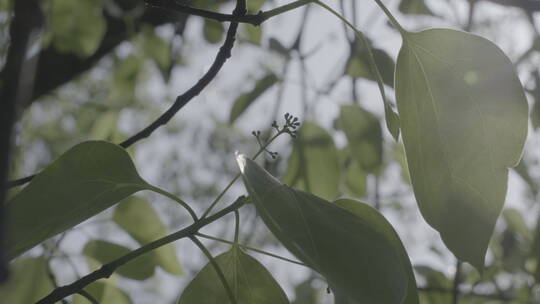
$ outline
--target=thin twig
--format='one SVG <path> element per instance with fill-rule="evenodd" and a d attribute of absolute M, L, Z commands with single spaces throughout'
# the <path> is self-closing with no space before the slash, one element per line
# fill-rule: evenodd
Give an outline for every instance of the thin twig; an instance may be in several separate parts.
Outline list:
<path fill-rule="evenodd" d="M 281 14 L 313 2 L 314 0 L 298 0 L 264 12 L 261 11 L 257 14 L 248 14 L 242 15 L 230 14 L 226 14 L 200 9 L 181 4 L 176 1 L 152 0 L 146 0 L 147 5 L 157 8 L 161 8 L 169 10 L 214 20 L 221 22 L 226 22 L 247 23 L 258 26 L 270 18 Z"/>
<path fill-rule="evenodd" d="M 138 257 L 152 250 L 177 240 L 195 235 L 201 228 L 219 219 L 229 213 L 239 208 L 245 204 L 245 197 L 239 197 L 234 203 L 214 214 L 206 218 L 202 218 L 197 222 L 181 230 L 166 236 L 162 238 L 147 244 L 111 262 L 104 265 L 97 270 L 68 285 L 54 289 L 50 294 L 40 300 L 35 304 L 52 304 L 78 292 L 90 284 L 98 280 L 110 277 L 116 270 L 116 269 Z"/>

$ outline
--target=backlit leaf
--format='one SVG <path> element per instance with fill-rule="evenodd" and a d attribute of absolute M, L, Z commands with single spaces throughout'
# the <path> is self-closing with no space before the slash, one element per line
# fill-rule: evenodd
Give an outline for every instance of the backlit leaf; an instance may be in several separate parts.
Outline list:
<path fill-rule="evenodd" d="M 37 245 L 46 239 L 66 230 L 110 207 L 119 201 L 136 192 L 150 187 L 138 174 L 134 165 L 127 152 L 118 145 L 102 141 L 88 141 L 77 145 L 66 152 L 36 176 L 31 183 L 10 200 L 6 206 L 8 216 L 6 226 L 8 232 L 6 246 L 7 255 L 10 259 Z"/>
<path fill-rule="evenodd" d="M 418 204 L 426 221 L 438 231 L 447 247 L 461 260 L 469 262 L 479 270 L 483 268 L 486 250 L 496 221 L 502 208 L 506 193 L 508 169 L 519 162 L 527 132 L 528 107 L 522 87 L 510 61 L 498 47 L 484 38 L 463 32 L 444 29 L 433 29 L 415 33 L 405 33 L 396 68 L 396 97 L 400 118 L 402 134 L 412 183 Z"/>
<path fill-rule="evenodd" d="M 100 240 L 91 240 L 84 247 L 83 252 L 86 256 L 91 258 L 103 265 L 111 262 L 116 259 L 121 257 L 133 250 L 132 249 L 116 244 Z M 118 268 L 116 272 L 122 276 L 137 280 L 144 280 L 153 276 L 155 266 L 154 253 L 153 251 L 137 258 Z"/>
<path fill-rule="evenodd" d="M 289 302 L 284 292 L 265 267 L 255 259 L 245 253 L 239 248 L 235 246 L 228 251 L 216 257 L 215 260 L 224 274 L 225 278 L 233 293 L 237 304 L 288 304 Z M 218 303 L 226 304 L 230 303 L 224 287 L 212 265 L 208 263 L 187 286 L 179 299 L 178 304 L 185 304 Z"/>
<path fill-rule="evenodd" d="M 294 143 L 294 147 L 287 164 L 288 168 L 283 180 L 286 184 L 306 191 L 322 197 L 326 199 L 334 199 L 339 193 L 340 170 L 338 153 L 331 135 L 326 130 L 311 122 L 305 122 L 299 130 L 297 138 Z"/>
<path fill-rule="evenodd" d="M 241 94 L 235 101 L 230 113 L 229 122 L 232 123 L 258 98 L 266 91 L 274 85 L 279 80 L 277 76 L 273 73 L 269 73 L 260 79 L 256 82 L 254 88 L 249 92 Z"/>
<path fill-rule="evenodd" d="M 425 0 L 401 0 L 401 1 L 398 8 L 400 12 L 405 13 L 403 14 L 422 15 L 434 15 L 433 13 L 425 3 Z"/>
<path fill-rule="evenodd" d="M 78 1 L 62 0 L 52 0 L 51 5 L 50 27 L 52 38 L 52 44 L 58 51 L 75 53 L 81 57 L 87 57 L 93 54 L 100 44 L 106 29 L 106 23 L 103 14 L 103 1 L 95 0 L 82 0 Z"/>
<path fill-rule="evenodd" d="M 209 19 L 205 19 L 204 21 L 203 32 L 205 40 L 210 43 L 215 44 L 220 42 L 223 38 L 225 31 L 224 27 L 222 23 L 214 20 Z"/>
<path fill-rule="evenodd" d="M 109 281 L 99 281 L 91 284 L 84 288 L 85 291 L 89 293 L 92 297 L 100 303 L 128 304 L 131 304 L 132 302 L 129 296 L 122 290 L 117 287 Z M 91 302 L 82 296 L 78 294 L 74 296 L 74 304 L 91 304 Z"/>
<path fill-rule="evenodd" d="M 0 285 L 0 298 L 3 303 L 35 303 L 53 290 L 54 286 L 47 273 L 48 263 L 44 258 L 40 257 L 38 258 L 29 258 L 18 260 L 10 266 L 10 276 L 8 280 Z"/>
<path fill-rule="evenodd" d="M 351 212 L 318 197 L 282 184 L 251 160 L 240 154 L 237 159 L 243 176 L 244 182 L 252 200 L 265 224 L 289 251 L 302 261 L 325 277 L 330 287 L 336 292 L 360 303 L 402 303 L 407 296 L 408 284 L 415 284 L 409 281 L 409 274 L 403 262 L 403 253 L 396 249 L 396 244 L 385 234 L 389 227 L 384 228 L 388 223 L 378 214 L 359 217 Z"/>
<path fill-rule="evenodd" d="M 358 162 L 363 170 L 372 173 L 379 173 L 382 165 L 382 131 L 379 120 L 376 116 L 356 105 L 346 105 L 341 107 L 340 114 L 338 121 L 338 126 L 346 135 L 353 158 Z"/>
<path fill-rule="evenodd" d="M 151 205 L 145 200 L 135 196 L 127 199 L 120 203 L 114 211 L 113 220 L 133 238 L 142 245 L 149 243 L 167 235 L 168 233 L 166 226 L 162 222 L 159 216 Z M 174 244 L 168 244 L 153 250 L 156 263 L 169 273 L 178 275 L 182 274 L 182 269 L 177 257 Z"/>
<path fill-rule="evenodd" d="M 366 46 L 357 41 L 356 43 L 357 47 L 356 53 L 348 59 L 345 70 L 345 74 L 357 78 L 364 78 L 375 81 L 377 80 L 371 71 L 368 59 L 368 53 Z M 395 65 L 393 60 L 386 52 L 381 49 L 375 48 L 371 46 L 374 60 L 381 74 L 384 83 L 393 88 L 394 72 L 394 67 Z"/>

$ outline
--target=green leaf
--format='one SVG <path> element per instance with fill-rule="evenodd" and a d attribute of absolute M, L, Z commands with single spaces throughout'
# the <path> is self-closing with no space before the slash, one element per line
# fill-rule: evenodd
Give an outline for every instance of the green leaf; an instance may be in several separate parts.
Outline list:
<path fill-rule="evenodd" d="M 352 155 L 357 161 L 363 170 L 370 173 L 380 173 L 382 162 L 382 145 L 383 143 L 381 126 L 378 118 L 369 112 L 358 106 L 354 105 L 346 105 L 341 107 L 340 114 L 337 125 L 346 135 Z"/>
<path fill-rule="evenodd" d="M 426 4 L 424 0 L 401 0 L 401 1 L 398 8 L 400 12 L 405 13 L 403 14 L 422 15 L 434 15 L 433 13 Z"/>
<path fill-rule="evenodd" d="M 284 292 L 265 267 L 255 259 L 245 253 L 239 247 L 235 246 L 228 251 L 214 258 L 223 272 L 226 280 L 231 288 L 237 304 L 287 304 L 289 302 Z M 224 287 L 212 265 L 208 263 L 187 286 L 178 301 L 178 304 L 222 303 L 225 304 L 230 303 Z"/>
<path fill-rule="evenodd" d="M 111 262 L 125 255 L 131 251 L 131 249 L 120 245 L 100 240 L 90 240 L 85 246 L 83 250 L 84 255 L 93 259 L 103 265 Z M 117 273 L 125 277 L 137 280 L 144 280 L 154 276 L 155 261 L 154 252 L 152 251 L 139 257 L 120 267 L 116 271 Z"/>
<path fill-rule="evenodd" d="M 347 166 L 345 170 L 345 184 L 347 192 L 351 195 L 355 197 L 364 197 L 367 193 L 366 174 L 362 168 L 356 160 L 351 160 Z"/>
<path fill-rule="evenodd" d="M 387 128 L 387 129 L 397 143 L 398 139 L 399 141 L 400 125 L 400 120 L 398 115 L 390 105 L 388 101 L 384 101 L 385 120 Z"/>
<path fill-rule="evenodd" d="M 117 287 L 108 281 L 104 282 L 94 282 L 83 289 L 89 293 L 92 297 L 100 303 L 129 304 L 133 303 L 127 293 Z M 74 304 L 90 304 L 92 303 L 82 296 L 77 293 L 74 297 Z"/>
<path fill-rule="evenodd" d="M 463 32 L 444 29 L 434 29 L 415 33 L 405 33 L 396 68 L 396 96 L 401 122 L 401 128 L 414 192 L 421 211 L 426 221 L 440 233 L 443 241 L 459 260 L 469 262 L 479 270 L 483 269 L 486 250 L 506 195 L 508 168 L 516 165 L 519 161 L 527 134 L 528 107 L 522 87 L 510 61 L 498 47 L 484 38 Z"/>
<path fill-rule="evenodd" d="M 338 153 L 331 135 L 327 131 L 315 124 L 309 121 L 304 123 L 300 129 L 287 165 L 288 167 L 283 180 L 288 185 L 302 189 L 327 199 L 335 199 L 339 193 L 340 170 Z"/>
<path fill-rule="evenodd" d="M 532 237 L 531 233 L 528 227 L 525 222 L 523 215 L 517 210 L 513 208 L 508 208 L 503 211 L 503 216 L 506 222 L 508 227 L 514 232 L 519 233 L 526 241 L 531 241 Z"/>
<path fill-rule="evenodd" d="M 152 28 L 148 27 L 144 27 L 138 41 L 143 53 L 156 64 L 164 78 L 167 79 L 171 62 L 171 49 L 169 43 L 157 35 Z"/>
<path fill-rule="evenodd" d="M 356 48 L 354 55 L 350 56 L 346 64 L 345 74 L 357 78 L 365 78 L 373 81 L 377 81 L 371 71 L 368 59 L 368 51 L 365 45 L 361 44 L 357 39 L 355 42 Z M 384 83 L 393 88 L 394 70 L 395 65 L 393 60 L 385 51 L 371 46 L 374 60 L 381 74 Z"/>
<path fill-rule="evenodd" d="M 204 21 L 203 32 L 204 37 L 207 42 L 214 44 L 221 42 L 223 38 L 225 31 L 224 27 L 222 23 L 214 20 L 209 19 L 205 19 Z"/>
<path fill-rule="evenodd" d="M 32 182 L 7 203 L 6 207 L 8 216 L 6 226 L 7 235 L 6 250 L 9 260 L 47 239 L 76 225 L 113 205 L 128 196 L 136 192 L 151 187 L 138 174 L 134 165 L 127 152 L 118 145 L 102 141 L 88 141 L 77 145 L 66 152 L 36 176 Z"/>
<path fill-rule="evenodd" d="M 102 14 L 103 8 L 103 1 L 97 0 L 83 0 L 79 1 L 63 0 L 52 0 L 52 5 L 50 21 L 50 27 L 52 38 L 52 44 L 58 51 L 75 53 L 81 57 L 88 57 L 94 53 L 100 44 L 106 29 L 106 23 Z"/>
<path fill-rule="evenodd" d="M 336 205 L 308 193 L 294 189 L 282 184 L 251 160 L 240 154 L 237 158 L 246 187 L 259 214 L 266 225 L 287 249 L 299 259 L 325 277 L 332 289 L 336 292 L 360 303 L 402 303 L 407 296 L 408 285 L 415 282 L 409 282 L 409 275 L 403 262 L 403 253 L 396 249 L 396 245 L 386 233 L 388 224 L 379 214 L 367 212 L 360 217 Z"/>
<path fill-rule="evenodd" d="M 167 235 L 168 233 L 166 226 L 162 222 L 159 216 L 151 205 L 145 200 L 135 196 L 127 199 L 120 203 L 114 211 L 113 220 L 133 238 L 142 245 L 149 243 Z M 152 251 L 155 256 L 155 262 L 159 265 L 166 271 L 172 274 L 179 275 L 183 273 L 182 268 L 176 254 L 175 248 L 173 244 L 167 244 Z"/>
<path fill-rule="evenodd" d="M 254 88 L 249 92 L 241 94 L 235 101 L 230 113 L 229 122 L 232 123 L 258 98 L 263 94 L 276 83 L 280 80 L 278 78 L 274 73 L 269 73 L 262 78 L 258 80 L 255 84 Z"/>
<path fill-rule="evenodd" d="M 47 261 L 44 258 L 40 257 L 38 258 L 28 258 L 18 260 L 11 265 L 10 276 L 8 280 L 0 285 L 0 299 L 2 299 L 2 303 L 35 303 L 53 290 L 54 286 L 47 273 L 48 269 Z"/>
<path fill-rule="evenodd" d="M 317 299 L 319 299 L 318 291 L 313 287 L 312 283 L 313 279 L 310 278 L 295 286 L 295 300 L 290 304 L 315 304 L 321 302 Z"/>
<path fill-rule="evenodd" d="M 412 266 L 405 248 L 402 243 L 398 235 L 389 222 L 375 209 L 366 204 L 354 200 L 346 199 L 339 199 L 333 203 L 350 212 L 356 216 L 368 226 L 379 233 L 393 246 L 393 250 L 399 254 L 401 262 L 401 266 L 406 274 L 408 284 L 406 297 L 402 304 L 417 304 L 419 301 L 417 291 L 416 281 L 413 273 Z"/>
<path fill-rule="evenodd" d="M 250 24 L 242 24 L 242 31 L 244 38 L 246 41 L 255 45 L 261 45 L 262 35 L 263 34 L 261 26 L 254 26 Z"/>
<path fill-rule="evenodd" d="M 99 116 L 94 122 L 90 131 L 89 138 L 96 140 L 107 140 L 117 131 L 118 114 L 120 114 L 116 111 L 106 111 L 99 114 Z"/>
<path fill-rule="evenodd" d="M 257 14 L 265 3 L 266 0 L 250 0 L 248 1 L 247 2 L 247 11 L 253 14 Z"/>

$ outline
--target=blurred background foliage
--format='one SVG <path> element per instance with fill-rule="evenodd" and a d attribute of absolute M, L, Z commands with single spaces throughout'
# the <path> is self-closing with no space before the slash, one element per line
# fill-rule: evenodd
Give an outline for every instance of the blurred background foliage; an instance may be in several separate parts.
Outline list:
<path fill-rule="evenodd" d="M 250 154 L 259 147 L 250 132 L 259 128 L 266 139 L 273 120 L 279 120 L 286 111 L 301 117 L 303 125 L 295 141 L 280 139 L 270 150 L 280 152 L 276 160 L 266 155 L 265 168 L 288 184 L 328 199 L 344 196 L 358 198 L 378 208 L 396 228 L 406 246 L 414 266 L 423 303 L 451 303 L 458 284 L 460 303 L 540 303 L 540 227 L 538 223 L 538 136 L 536 131 L 540 126 L 539 38 L 535 17 L 534 0 L 483 1 L 467 0 L 400 0 L 389 3 L 411 27 L 444 26 L 468 30 L 486 36 L 502 46 L 514 62 L 530 99 L 532 126 L 524 159 L 510 176 L 510 193 L 489 249 L 486 269 L 481 277 L 470 265 L 462 265 L 456 276 L 455 260 L 428 225 L 421 219 L 411 193 L 402 144 L 394 142 L 384 124 L 381 103 L 368 65 L 366 48 L 346 29 L 315 8 L 301 8 L 256 27 L 241 23 L 231 60 L 211 85 L 169 124 L 128 150 L 145 178 L 190 202 L 196 210 L 203 210 L 237 171 L 233 156 L 235 149 Z M 38 60 L 35 86 L 31 103 L 22 106 L 16 127 L 16 143 L 11 172 L 12 179 L 33 174 L 79 141 L 97 139 L 119 142 L 146 126 L 169 106 L 177 95 L 194 83 L 209 65 L 226 32 L 227 24 L 148 7 L 141 0 L 42 0 L 45 23 L 41 36 L 35 38 L 32 55 Z M 116 207 L 52 239 L 13 263 L 11 280 L 0 288 L 1 299 L 7 303 L 32 303 L 58 285 L 65 284 L 136 247 L 184 226 L 189 221 L 174 204 L 146 192 Z M 173 303 L 185 286 L 206 261 L 190 244 L 181 241 L 146 255 L 120 269 L 111 279 L 92 284 L 86 290 L 102 303 Z M 392 91 L 394 62 L 400 39 L 369 2 L 342 0 L 332 4 L 368 35 L 387 90 Z M 320 276 L 300 267 L 256 255 L 275 275 L 294 304 L 333 303 Z M 258 220 L 253 207 L 242 208 L 241 242 L 288 256 Z M 0 66 L 5 65 L 14 0 L 0 0 Z M 228 0 L 190 0 L 183 4 L 214 11 L 230 12 L 235 4 Z M 205 232 L 231 240 L 232 220 L 228 217 Z M 248 9 L 252 14 L 287 2 L 278 0 L 248 0 Z M 228 245 L 207 241 L 214 254 L 224 252 Z M 238 184 L 225 196 L 230 202 L 244 190 Z M 68 303 L 88 303 L 84 297 L 76 295 Z"/>

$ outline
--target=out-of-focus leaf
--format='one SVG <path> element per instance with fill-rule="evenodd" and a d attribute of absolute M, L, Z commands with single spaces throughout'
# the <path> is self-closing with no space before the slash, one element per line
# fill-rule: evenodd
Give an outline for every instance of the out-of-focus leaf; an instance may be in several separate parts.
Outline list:
<path fill-rule="evenodd" d="M 521 235 L 525 240 L 529 241 L 532 239 L 531 232 L 525 222 L 523 215 L 517 210 L 513 208 L 508 208 L 503 211 L 503 216 L 509 228 L 513 231 Z"/>
<path fill-rule="evenodd" d="M 269 49 L 281 55 L 286 58 L 289 57 L 289 51 L 280 41 L 273 37 L 269 39 Z"/>
<path fill-rule="evenodd" d="M 247 1 L 247 11 L 253 14 L 257 14 L 265 3 L 266 0 L 249 0 L 251 1 Z"/>
<path fill-rule="evenodd" d="M 210 19 L 205 19 L 204 21 L 203 32 L 205 40 L 210 43 L 215 44 L 220 42 L 223 38 L 225 30 L 223 24 L 220 22 Z"/>
<path fill-rule="evenodd" d="M 319 303 L 319 299 L 318 292 L 312 285 L 312 279 L 308 279 L 295 286 L 295 300 L 290 304 L 315 304 Z"/>
<path fill-rule="evenodd" d="M 339 193 L 340 171 L 338 153 L 331 135 L 325 130 L 314 123 L 308 121 L 303 124 L 295 141 L 293 150 L 287 164 L 287 170 L 283 179 L 284 183 L 307 191 L 327 199 L 334 199 Z"/>
<path fill-rule="evenodd" d="M 341 107 L 340 114 L 337 125 L 346 135 L 353 158 L 358 162 L 363 170 L 370 173 L 380 173 L 382 162 L 382 145 L 383 141 L 382 136 L 382 131 L 379 120 L 376 116 L 356 105 L 346 105 Z"/>
<path fill-rule="evenodd" d="M 156 64 L 164 78 L 167 79 L 167 76 L 171 62 L 171 49 L 168 42 L 163 39 L 156 34 L 152 29 L 145 26 L 138 40 L 138 42 L 144 54 Z"/>
<path fill-rule="evenodd" d="M 138 191 L 152 188 L 138 174 L 134 165 L 127 152 L 118 145 L 102 141 L 87 141 L 73 147 L 48 166 L 33 179 L 31 183 L 6 204 L 7 217 L 6 226 L 8 232 L 6 246 L 6 252 L 9 259 L 13 258 L 47 239 L 76 225 L 113 205 L 128 196 Z"/>
<path fill-rule="evenodd" d="M 537 283 L 540 282 L 540 217 L 538 217 L 533 239 L 529 255 L 536 263 L 535 267 L 534 276 Z"/>
<path fill-rule="evenodd" d="M 529 187 L 530 190 L 534 197 L 538 196 L 537 195 L 539 190 L 537 182 L 531 177 L 524 158 L 523 157 L 517 166 L 513 168 L 516 173 L 518 173 L 521 178 L 526 182 Z"/>
<path fill-rule="evenodd" d="M 445 290 L 451 290 L 452 286 L 452 281 L 444 275 L 445 274 L 429 266 L 425 265 L 418 265 L 414 267 L 414 268 L 419 275 L 423 278 L 428 289 L 434 289 L 427 291 L 422 291 L 419 293 L 420 297 L 420 303 L 423 304 L 450 303 L 452 299 L 452 294 L 444 292 L 444 293 L 438 291 L 442 289 Z"/>
<path fill-rule="evenodd" d="M 243 24 L 242 27 L 242 32 L 244 36 L 246 41 L 255 45 L 261 45 L 262 35 L 262 27 L 260 26 L 254 26 L 250 24 Z"/>
<path fill-rule="evenodd" d="M 18 260 L 11 265 L 10 276 L 7 281 L 0 285 L 0 298 L 3 303 L 35 303 L 53 290 L 54 286 L 47 273 L 48 269 L 47 261 L 44 258 L 41 257 L 37 258 L 27 258 Z"/>
<path fill-rule="evenodd" d="M 108 281 L 99 281 L 91 284 L 84 288 L 85 291 L 89 293 L 92 297 L 100 303 L 123 304 L 131 304 L 133 303 L 127 293 L 117 287 L 112 283 Z M 91 302 L 84 297 L 80 295 L 76 294 L 74 297 L 74 304 L 91 304 Z"/>
<path fill-rule="evenodd" d="M 401 1 L 398 8 L 400 12 L 405 13 L 403 14 L 420 15 L 434 15 L 433 13 L 425 3 L 425 0 L 401 0 Z"/>
<path fill-rule="evenodd" d="M 365 45 L 363 45 L 360 41 L 356 40 L 355 44 L 357 48 L 355 53 L 347 61 L 345 69 L 345 74 L 356 78 L 364 78 L 375 81 L 377 81 L 371 70 L 368 59 L 368 51 Z M 393 59 L 384 51 L 381 49 L 371 47 L 372 49 L 373 57 L 382 77 L 384 83 L 393 88 L 394 70 L 395 65 Z"/>
<path fill-rule="evenodd" d="M 103 1 L 99 0 L 82 0 L 78 1 L 64 0 L 51 0 L 50 30 L 52 33 L 52 44 L 58 51 L 75 53 L 81 57 L 87 57 L 93 54 L 100 44 L 106 29 L 106 23 L 102 14 L 103 8 Z"/>
<path fill-rule="evenodd" d="M 345 170 L 345 184 L 347 192 L 354 197 L 364 197 L 367 193 L 366 174 L 359 164 L 357 160 L 351 160 Z"/>
<path fill-rule="evenodd" d="M 126 247 L 106 241 L 98 240 L 92 240 L 86 244 L 83 250 L 84 255 L 98 262 L 102 265 L 109 263 L 118 258 L 123 256 L 133 250 Z M 137 280 L 144 280 L 153 276 L 155 266 L 154 251 L 143 255 L 118 268 L 116 272 L 122 276 Z"/>
<path fill-rule="evenodd" d="M 284 292 L 265 267 L 255 259 L 245 253 L 239 247 L 235 246 L 228 251 L 216 257 L 215 260 L 220 267 L 230 288 L 236 300 L 236 304 L 288 304 L 289 302 Z M 225 289 L 214 268 L 209 262 L 187 286 L 178 301 L 178 304 L 186 304 L 217 303 L 229 304 L 230 302 Z"/>
<path fill-rule="evenodd" d="M 142 74 L 144 61 L 142 57 L 135 55 L 131 55 L 116 64 L 113 74 L 113 85 L 108 99 L 111 104 L 119 107 L 123 107 L 131 103 L 136 99 L 135 90 L 139 82 L 140 76 Z"/>
<path fill-rule="evenodd" d="M 256 82 L 254 88 L 249 92 L 241 94 L 234 102 L 233 106 L 230 113 L 229 122 L 232 123 L 258 98 L 266 91 L 274 85 L 279 80 L 277 76 L 273 73 L 269 73 L 260 79 Z"/>
<path fill-rule="evenodd" d="M 114 111 L 107 111 L 102 113 L 95 121 L 90 132 L 90 138 L 94 140 L 109 140 L 111 136 L 115 133 L 117 125 L 118 117 L 118 112 Z"/>
<path fill-rule="evenodd" d="M 506 195 L 508 170 L 519 162 L 527 135 L 528 119 L 528 106 L 523 89 L 511 62 L 498 47 L 486 39 L 464 32 L 445 29 L 432 29 L 416 33 L 403 33 L 404 43 L 400 51 L 396 68 L 396 95 L 402 133 L 411 179 L 417 202 L 426 221 L 440 233 L 443 241 L 458 259 L 471 263 L 479 270 L 483 269 L 486 250 Z"/>
<path fill-rule="evenodd" d="M 120 203 L 114 211 L 113 220 L 133 238 L 142 245 L 144 245 L 167 235 L 167 229 L 154 209 L 148 202 L 141 198 L 135 196 L 127 199 Z M 173 244 L 168 244 L 153 250 L 155 257 L 155 262 L 169 273 L 178 275 L 182 274 L 182 269 L 177 257 L 175 248 Z"/>
<path fill-rule="evenodd" d="M 294 189 L 282 184 L 255 163 L 241 154 L 237 158 L 245 185 L 259 214 L 268 228 L 287 249 L 307 265 L 323 275 L 332 289 L 336 292 L 360 303 L 402 303 L 408 297 L 407 292 L 410 284 L 415 285 L 414 281 L 409 282 L 410 265 L 404 264 L 402 253 L 397 249 L 393 239 L 387 233 L 391 228 L 384 218 L 374 210 L 363 210 L 367 207 L 362 204 L 362 214 L 352 213 L 343 208 L 308 193 Z"/>

